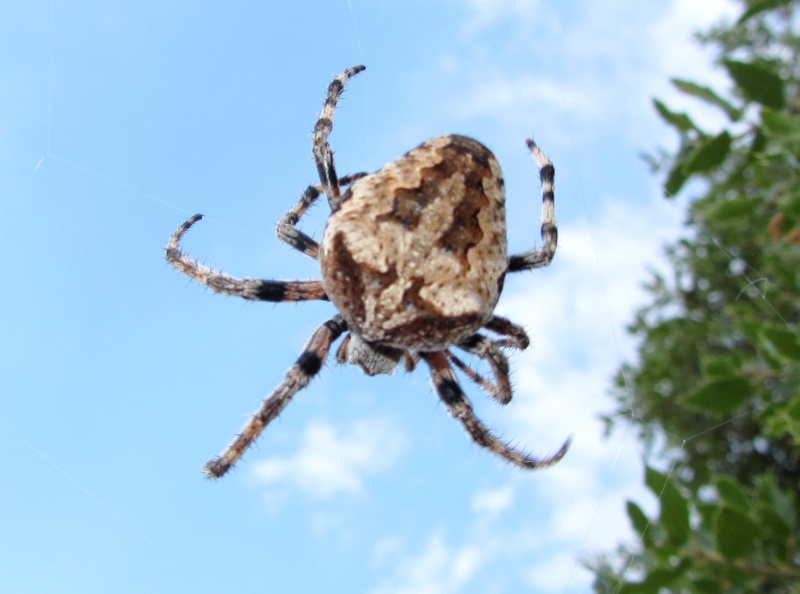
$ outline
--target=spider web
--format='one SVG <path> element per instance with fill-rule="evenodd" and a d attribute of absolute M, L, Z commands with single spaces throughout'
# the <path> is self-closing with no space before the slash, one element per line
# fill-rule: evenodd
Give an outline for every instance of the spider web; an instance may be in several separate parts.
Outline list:
<path fill-rule="evenodd" d="M 231 200 L 233 195 L 251 195 L 260 196 L 264 195 L 263 188 L 256 192 L 249 192 L 245 189 L 239 188 L 235 191 L 227 192 L 210 192 L 200 200 L 198 195 L 191 192 L 182 195 L 180 199 L 171 198 L 174 194 L 172 187 L 167 188 L 167 182 L 162 181 L 159 187 L 159 181 L 144 183 L 138 181 L 130 181 L 131 177 L 119 171 L 109 172 L 102 166 L 89 165 L 78 156 L 73 157 L 69 148 L 64 149 L 58 148 L 59 143 L 53 143 L 54 128 L 64 126 L 64 122 L 60 115 L 59 98 L 53 94 L 55 89 L 63 90 L 62 73 L 59 69 L 59 52 L 56 46 L 57 40 L 61 39 L 64 33 L 62 24 L 59 20 L 61 6 L 54 0 L 42 5 L 45 9 L 38 17 L 47 23 L 47 32 L 44 37 L 48 40 L 47 48 L 45 52 L 48 56 L 47 62 L 47 73 L 46 130 L 44 134 L 39 136 L 33 144 L 34 146 L 44 144 L 45 150 L 32 149 L 26 145 L 13 145 L 5 149 L 6 154 L 11 154 L 8 169 L 15 175 L 20 175 L 21 171 L 33 172 L 35 176 L 53 175 L 48 179 L 56 182 L 63 181 L 70 187 L 80 188 L 87 178 L 90 184 L 98 184 L 114 195 L 123 198 L 126 205 L 124 210 L 130 210 L 136 213 L 134 217 L 138 225 L 151 216 L 159 222 L 147 230 L 148 236 L 152 233 L 153 236 L 162 235 L 162 239 L 158 246 L 166 242 L 167 236 L 180 221 L 180 219 L 195 213 L 194 206 L 197 197 L 198 209 L 202 209 L 203 205 L 198 203 L 207 199 L 211 216 L 206 216 L 203 223 L 211 234 L 222 233 L 222 238 L 211 244 L 205 243 L 206 239 L 199 235 L 192 249 L 201 254 L 213 254 L 214 262 L 237 262 L 237 268 L 241 266 L 245 270 L 262 270 L 273 271 L 273 265 L 284 259 L 282 253 L 258 257 L 251 262 L 242 262 L 241 256 L 252 249 L 253 239 L 265 251 L 272 250 L 275 245 L 274 237 L 269 226 L 273 220 L 277 220 L 276 216 L 264 217 L 268 222 L 266 229 L 261 222 L 262 217 L 258 216 L 259 224 L 253 224 L 251 217 L 261 214 L 261 210 L 254 208 L 240 211 L 216 209 L 226 213 L 216 218 L 211 208 L 214 204 L 214 200 L 220 200 L 222 195 L 224 200 Z M 16 443 L 15 450 L 26 449 L 33 453 L 35 457 L 44 462 L 49 472 L 55 473 L 63 478 L 102 512 L 108 513 L 122 523 L 131 533 L 135 533 L 140 540 L 145 540 L 152 545 L 153 538 L 148 533 L 151 528 L 142 528 L 149 524 L 135 512 L 121 511 L 122 507 L 114 502 L 128 500 L 114 495 L 115 488 L 109 483 L 97 478 L 94 468 L 76 463 L 77 454 L 58 451 L 52 442 L 45 442 L 50 444 L 49 447 L 37 445 L 43 438 L 42 432 L 34 429 L 28 429 L 29 419 L 26 415 L 34 413 L 36 409 L 26 409 L 18 410 L 8 408 L 14 412 L 4 412 L 0 418 L 2 426 L 7 435 L 11 435 L 11 441 Z M 577 531 L 578 537 L 573 539 L 566 545 L 562 542 L 558 545 L 563 549 L 571 551 L 571 560 L 566 567 L 558 566 L 559 575 L 553 577 L 552 581 L 562 585 L 548 590 L 565 592 L 582 591 L 586 584 L 585 577 L 582 577 L 581 560 L 590 553 L 597 552 L 594 546 L 589 544 L 596 538 L 596 532 L 604 519 L 612 515 L 610 509 L 612 501 L 617 505 L 621 506 L 620 494 L 614 480 L 620 473 L 619 461 L 622 456 L 633 456 L 638 458 L 638 444 L 627 431 L 612 436 L 612 450 L 614 454 L 604 461 L 605 466 L 601 471 L 601 478 L 605 480 L 600 484 L 600 493 L 588 499 L 592 502 L 590 513 L 581 526 Z M 590 252 L 592 256 L 594 273 L 599 284 L 602 307 L 602 320 L 607 326 L 607 347 L 615 353 L 614 359 L 618 368 L 626 358 L 626 346 L 622 344 L 624 340 L 619 334 L 618 328 L 628 320 L 619 318 L 613 310 L 613 297 L 606 283 L 607 279 L 604 264 L 604 258 L 608 255 L 602 241 L 597 235 L 599 230 L 595 221 L 593 210 L 587 203 L 592 194 L 584 189 L 582 183 L 578 180 L 578 200 L 582 202 L 583 216 L 585 220 L 590 242 Z M 459 549 L 449 541 L 450 535 L 448 521 L 444 521 L 441 525 L 431 527 L 433 531 L 429 538 L 422 534 L 417 534 L 416 546 L 422 548 L 431 553 L 432 558 L 438 554 L 445 557 L 454 566 L 450 572 L 440 572 L 436 575 L 440 577 L 445 584 L 440 591 L 470 591 L 482 567 L 479 555 L 469 546 L 465 546 Z M 375 131 L 381 125 L 374 120 L 371 113 L 368 118 L 366 109 L 368 102 L 367 98 L 373 101 L 383 101 L 382 86 L 378 83 L 370 83 L 369 78 L 379 67 L 380 61 L 376 59 L 376 67 L 370 67 L 365 76 L 367 80 L 359 80 L 355 83 L 362 85 L 368 91 L 360 91 L 352 90 L 347 93 L 350 98 L 357 98 L 349 102 L 345 101 L 345 109 L 354 112 L 360 112 L 360 115 L 349 116 L 345 113 L 337 114 L 336 130 L 334 136 L 337 146 L 342 155 L 342 161 L 351 148 L 346 146 L 347 138 L 341 131 L 346 130 L 348 125 L 352 127 L 355 123 L 357 142 L 361 142 L 367 153 L 372 153 L 373 149 L 377 150 L 375 139 Z M 397 571 L 401 569 L 411 561 L 415 560 L 421 564 L 434 561 L 418 556 L 408 555 L 404 556 L 402 552 L 404 546 L 409 547 L 408 542 L 413 538 L 407 535 L 405 543 L 388 538 L 381 541 L 375 548 L 380 548 L 380 554 L 373 553 L 379 560 L 375 562 L 377 567 L 389 578 Z M 277 183 L 281 180 L 271 180 L 270 193 L 268 197 L 269 201 L 279 204 L 275 207 L 278 211 L 282 208 L 290 206 L 299 194 L 303 184 L 309 181 L 301 176 L 313 174 L 313 165 L 306 163 L 302 174 L 295 175 L 289 184 Z M 370 58 L 380 58 L 370 51 L 365 55 L 363 47 L 375 46 L 375 40 L 359 25 L 360 13 L 349 0 L 347 6 L 339 9 L 344 15 L 343 20 L 350 20 L 349 28 L 356 42 L 357 52 L 364 62 L 370 63 Z M 275 353 L 276 366 L 270 366 L 269 373 L 259 374 L 250 385 L 241 390 L 256 395 L 260 394 L 272 384 L 280 377 L 282 367 L 288 366 L 294 356 L 292 352 L 276 348 L 270 353 Z M 421 140 L 426 133 L 418 128 L 422 127 L 409 124 L 409 130 L 398 131 L 398 146 L 405 146 L 405 150 Z M 476 501 L 490 501 L 484 505 L 493 510 L 488 514 L 497 513 L 510 513 L 502 506 L 507 505 L 513 507 L 513 503 L 503 503 L 500 496 L 493 500 L 489 496 L 493 492 L 484 486 L 483 493 L 487 495 L 483 500 L 478 497 L 473 497 L 473 507 L 477 506 Z M 213 507 L 223 507 L 227 504 L 223 500 L 231 496 L 241 498 L 241 495 L 232 495 L 232 489 L 242 489 L 242 481 L 231 482 L 218 490 L 222 493 L 214 502 Z M 528 479 L 520 479 L 512 488 L 518 498 L 525 487 L 534 492 L 548 483 L 547 473 L 543 473 L 535 479 L 537 487 L 534 489 L 530 488 Z M 239 175 L 246 175 L 254 179 L 254 183 L 262 183 L 265 178 L 280 170 L 283 165 L 277 165 L 274 170 L 271 166 L 256 172 L 251 169 L 247 169 L 243 172 L 235 172 Z M 364 591 L 386 592 L 401 591 L 401 587 L 388 581 L 381 581 L 377 582 L 373 581 L 364 584 Z M 175 166 L 172 170 L 177 178 L 183 181 L 193 177 L 199 177 L 202 172 L 189 168 L 183 169 L 180 165 L 180 159 L 176 159 Z M 397 377 L 391 378 L 393 382 L 401 383 L 402 387 L 393 389 L 407 391 L 418 390 L 424 384 L 424 379 L 416 379 L 407 383 L 407 378 Z M 335 529 L 339 524 L 325 517 L 315 518 L 317 538 L 324 538 L 332 528 L 324 526 L 326 521 L 332 521 Z M 561 403 L 562 421 L 553 420 L 565 433 L 569 432 L 569 423 L 562 420 L 569 418 L 569 403 L 565 404 Z M 302 77 L 309 80 L 309 85 L 313 85 L 312 92 L 317 93 L 311 97 L 318 99 L 323 89 L 317 76 L 308 75 Z M 266 318 L 264 325 L 259 325 L 258 329 L 264 332 L 274 320 L 272 315 L 260 315 L 252 308 L 248 308 L 248 315 Z M 477 452 L 460 442 L 462 449 L 466 450 L 468 459 L 477 459 L 489 464 L 483 453 Z M 495 416 L 490 418 L 499 419 L 495 425 L 509 427 L 508 431 L 511 435 L 513 425 L 508 423 L 513 415 L 513 411 L 504 417 Z M 240 400 L 226 402 L 224 397 L 217 410 L 221 411 L 231 409 L 237 412 Z M 602 398 L 607 389 L 605 385 L 594 385 L 588 389 L 594 397 Z M 576 168 L 580 171 L 582 165 L 562 161 L 555 164 L 559 171 L 566 171 L 571 168 Z M 380 469 L 372 471 L 368 466 L 357 466 L 351 467 L 360 470 L 364 476 L 371 476 L 371 472 L 376 476 L 385 471 Z M 550 283 L 548 272 L 534 275 L 535 281 L 531 284 L 544 283 Z M 152 260 L 152 266 L 158 266 L 160 255 L 155 246 L 147 256 Z M 291 340 L 291 349 L 299 350 L 302 343 L 302 332 L 308 331 L 306 327 L 299 334 L 300 338 Z M 404 447 L 410 447 L 400 445 L 403 440 L 399 437 L 395 441 L 396 451 L 395 460 L 399 460 Z M 573 257 L 577 250 L 576 246 L 571 246 L 568 242 L 558 248 L 569 256 L 571 249 Z M 197 490 L 216 490 L 220 485 L 210 485 L 198 483 L 192 487 Z M 288 279 L 294 277 L 293 268 L 286 267 L 278 269 L 278 274 L 285 274 Z M 78 442 L 76 449 L 88 448 L 96 448 L 96 444 L 89 442 L 87 445 L 82 437 Z M 296 160 L 297 155 L 304 155 L 308 153 L 289 149 L 285 151 L 291 155 L 286 161 Z M 262 451 L 250 456 L 249 463 L 253 464 L 260 457 L 266 456 L 268 452 Z M 566 194 L 557 192 L 558 206 L 564 205 L 568 199 Z M 576 220 L 567 216 L 561 224 L 562 228 L 565 232 L 565 237 L 569 237 L 567 221 Z M 571 99 L 562 90 L 562 102 L 567 112 Z M 198 442 L 215 447 L 217 443 L 205 436 L 201 441 L 198 437 Z M 700 434 L 685 436 L 678 436 L 684 444 L 699 436 Z M 67 451 L 71 449 L 70 440 L 75 437 L 66 432 L 63 436 L 67 445 Z M 314 275 L 315 271 L 311 265 L 306 265 L 301 274 Z M 536 353 L 536 343 L 543 341 L 546 337 L 536 334 L 534 338 L 533 352 Z M 526 437 L 525 443 L 539 445 L 539 439 L 535 435 L 531 438 Z M 323 386 L 317 386 L 322 390 L 341 391 L 343 383 L 338 383 L 335 388 L 327 388 Z M 264 120 L 276 116 L 276 113 L 269 109 L 263 113 Z M 577 131 L 579 124 L 572 124 L 572 136 L 577 139 L 580 135 Z M 530 558 L 524 555 L 514 561 L 519 564 L 530 562 Z M 430 410 L 435 407 L 429 407 L 424 413 L 442 415 L 441 409 Z M 306 129 L 301 129 L 299 146 L 303 143 L 308 144 L 308 138 L 302 134 Z M 322 213 L 317 213 L 317 219 L 313 219 L 308 223 L 309 227 L 322 220 Z M 217 436 L 218 427 L 206 427 L 210 435 Z M 225 244 L 234 243 L 234 247 L 230 248 L 232 257 L 227 257 Z M 489 407 L 480 407 L 482 414 L 488 415 L 492 414 Z M 746 283 L 754 285 L 757 281 L 745 275 Z M 638 488 L 641 482 L 640 477 L 636 477 L 636 485 L 630 485 L 631 489 Z M 319 384 L 329 381 L 334 374 L 327 374 Z M 264 153 L 268 153 L 271 143 L 264 141 Z M 180 424 L 184 421 L 176 415 L 172 420 L 175 424 Z M 159 292 L 162 286 L 150 286 L 149 291 Z M 280 86 L 281 93 L 289 93 L 288 85 Z M 546 149 L 546 134 L 543 130 L 541 142 Z M 171 395 L 176 399 L 187 397 L 178 392 Z M 611 552 L 614 543 L 609 542 L 604 551 Z M 719 429 L 721 425 L 709 427 L 704 431 L 713 431 Z M 203 311 L 201 306 L 196 306 L 193 301 L 191 306 L 196 311 Z M 401 481 L 396 489 L 403 489 L 408 484 Z M 192 293 L 179 281 L 179 289 Z M 370 483 L 368 479 L 362 489 L 370 490 Z M 637 415 L 635 410 L 630 410 L 631 419 L 635 419 Z M 406 73 L 401 71 L 393 74 L 397 77 L 403 77 Z M 374 169 L 382 163 L 372 163 L 368 169 Z M 512 361 L 512 365 L 519 366 L 525 362 L 521 361 Z M 728 253 L 730 261 L 741 258 Z M 236 364 L 226 361 L 224 366 L 236 367 Z M 237 372 L 244 374 L 249 367 L 243 367 Z M 212 299 L 210 295 L 201 295 L 200 299 Z M 297 312 L 292 315 L 303 318 L 305 314 Z M 215 305 L 214 311 L 221 311 L 226 308 L 223 304 L 218 310 Z M 665 470 L 671 475 L 674 470 L 674 466 Z M 115 225 L 125 225 L 125 221 L 115 221 Z M 159 190 L 155 191 L 146 188 L 151 187 L 151 183 Z M 76 193 L 72 200 L 80 200 L 80 195 Z M 726 247 L 718 244 L 719 249 L 727 252 Z M 398 577 L 398 583 L 409 585 L 410 581 L 402 582 Z M 385 428 L 387 435 L 392 432 L 393 428 Z M 15 169 L 20 163 L 25 165 L 23 169 Z M 251 402 L 253 398 L 244 398 L 242 402 Z M 298 482 L 297 490 L 302 490 L 302 482 Z M 542 552 L 532 547 L 532 554 Z M 247 413 L 249 404 L 240 410 Z M 553 505 L 554 502 L 545 500 L 545 505 Z M 355 391 L 364 390 L 359 383 Z M 385 80 L 378 73 L 375 79 Z M 585 484 L 582 488 L 579 482 L 577 489 L 588 488 Z M 734 421 L 736 419 L 728 419 L 723 425 Z M 253 491 L 245 491 L 245 495 L 252 495 Z M 298 464 L 303 463 L 299 457 L 295 460 Z M 176 212 L 180 214 L 177 221 L 174 216 Z M 296 330 L 291 334 L 297 338 L 298 334 Z M 383 447 L 378 440 L 375 447 Z M 569 456 L 562 464 L 569 464 Z M 448 490 L 446 496 L 453 496 L 452 492 Z M 314 318 L 322 321 L 322 317 L 314 313 L 318 317 Z M 479 399 L 480 395 L 473 395 L 473 399 Z M 313 115 L 305 119 L 311 122 Z M 621 517 L 617 511 L 613 517 Z M 52 188 L 48 191 L 55 192 L 59 190 Z M 576 435 L 577 441 L 581 439 L 581 435 Z M 326 70 L 331 70 L 332 66 L 326 66 Z M 347 450 L 343 449 L 343 455 L 347 455 Z M 340 488 L 347 489 L 347 483 L 342 483 L 346 485 Z M 636 494 L 629 497 L 636 500 Z M 297 429 L 287 429 L 291 433 Z M 420 458 L 420 463 L 424 462 L 425 458 Z M 642 538 L 643 534 L 633 535 Z M 318 108 L 317 104 L 313 104 L 314 109 Z M 609 375 L 615 370 L 609 369 Z M 569 187 L 569 182 L 562 184 Z M 227 430 L 225 425 L 220 430 Z M 287 472 L 284 465 L 282 472 Z M 165 221 L 172 221 L 168 224 L 164 224 Z M 223 324 L 214 327 L 222 328 Z M 77 130 L 71 134 L 79 134 Z M 55 165 L 62 166 L 58 170 Z M 521 571 L 516 567 L 513 571 Z M 528 162 L 527 167 L 533 168 Z M 495 494 L 502 493 L 499 489 Z M 533 121 L 537 119 L 534 113 Z M 47 173 L 49 168 L 53 173 Z M 516 290 L 523 291 L 518 286 Z M 288 326 L 283 326 L 285 332 Z M 401 423 L 395 423 L 395 428 Z M 357 475 L 353 480 L 358 481 Z M 280 441 L 280 434 L 276 439 Z M 540 447 L 547 447 L 545 443 Z M 450 556 L 447 557 L 449 547 Z M 512 218 L 512 227 L 515 222 Z M 424 390 L 420 397 L 425 395 Z M 300 255 L 295 258 L 300 260 Z M 120 274 L 120 269 L 115 271 Z M 232 425 L 229 429 L 236 428 Z M 246 471 L 241 474 L 246 476 Z M 343 125 L 343 121 L 349 122 Z M 156 180 L 165 178 L 153 178 Z M 517 203 L 511 205 L 517 207 Z M 112 218 L 109 214 L 106 218 Z M 108 220 L 105 224 L 111 224 Z M 535 361 L 535 357 L 529 361 Z M 324 434 L 323 430 L 318 434 Z M 189 461 L 190 464 L 197 461 Z M 500 476 L 499 473 L 492 476 Z M 558 484 L 566 484 L 564 481 Z M 627 494 L 623 491 L 623 497 Z M 281 505 L 286 503 L 282 500 Z M 123 161 L 128 158 L 124 156 Z M 247 221 L 242 223 L 236 221 Z M 384 382 L 384 386 L 389 384 Z M 238 384 L 235 389 L 239 389 Z M 430 398 L 431 394 L 426 394 Z M 299 412 L 297 416 L 302 416 Z M 446 427 L 443 422 L 442 427 Z M 368 434 L 365 439 L 369 439 Z M 430 488 L 427 484 L 425 488 Z M 637 492 L 641 496 L 641 491 Z M 318 224 L 317 229 L 321 228 Z M 375 479 L 381 486 L 379 481 Z"/>

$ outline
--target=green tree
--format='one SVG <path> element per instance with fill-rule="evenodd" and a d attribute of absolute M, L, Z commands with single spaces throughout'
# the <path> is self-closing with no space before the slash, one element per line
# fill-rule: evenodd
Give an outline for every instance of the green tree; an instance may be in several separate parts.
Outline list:
<path fill-rule="evenodd" d="M 723 95 L 700 83 L 674 79 L 677 89 L 722 112 L 728 122 L 721 131 L 705 131 L 689 114 L 676 112 L 656 99 L 656 111 L 680 136 L 679 150 L 649 158 L 656 170 L 664 172 L 667 198 L 682 191 L 700 194 L 689 201 L 686 238 L 666 249 L 673 272 L 670 277 L 655 275 L 648 286 L 652 302 L 637 313 L 629 329 L 640 341 L 637 363 L 623 366 L 616 377 L 616 412 L 605 419 L 609 427 L 631 420 L 631 410 L 651 460 L 666 473 L 647 466 L 645 484 L 658 497 L 660 510 L 649 517 L 635 501 L 627 504 L 629 518 L 641 541 L 592 562 L 596 592 L 782 592 L 800 592 L 800 247 L 800 37 L 797 32 L 799 0 L 747 0 L 738 21 L 721 25 L 699 38 L 718 49 L 719 66 L 728 75 L 733 90 Z"/>

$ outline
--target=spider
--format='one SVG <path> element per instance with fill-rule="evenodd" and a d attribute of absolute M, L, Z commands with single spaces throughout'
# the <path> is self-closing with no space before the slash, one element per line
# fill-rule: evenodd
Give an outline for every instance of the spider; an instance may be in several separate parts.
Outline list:
<path fill-rule="evenodd" d="M 410 372 L 421 359 L 429 367 L 434 388 L 448 410 L 463 426 L 473 441 L 521 468 L 536 469 L 554 465 L 568 452 L 569 438 L 553 456 L 536 458 L 499 439 L 475 414 L 455 375 L 455 367 L 502 405 L 512 400 L 508 359 L 503 349 L 525 350 L 531 341 L 522 327 L 493 313 L 507 274 L 550 265 L 558 244 L 554 205 L 554 165 L 531 139 L 526 143 L 540 171 L 543 202 L 541 232 L 543 248 L 507 256 L 503 177 L 499 164 L 490 150 L 474 139 L 459 135 L 444 135 L 429 140 L 378 171 L 338 177 L 328 139 L 337 103 L 349 79 L 366 68 L 358 65 L 335 77 L 328 87 L 326 100 L 313 132 L 313 155 L 321 183 L 309 186 L 276 226 L 279 239 L 320 263 L 322 280 L 286 281 L 233 278 L 187 257 L 181 250 L 181 238 L 203 215 L 195 215 L 182 224 L 167 242 L 166 259 L 177 270 L 218 293 L 267 302 L 320 300 L 332 302 L 339 312 L 317 328 L 282 383 L 264 401 L 233 442 L 203 468 L 207 478 L 220 478 L 234 465 L 265 428 L 320 371 L 334 342 L 344 336 L 336 354 L 336 362 L 356 364 L 366 375 L 392 374 L 401 361 Z M 323 193 L 332 210 L 320 244 L 298 229 L 298 222 Z M 494 380 L 483 377 L 452 353 L 453 346 L 488 363 Z M 500 338 L 491 338 L 479 330 L 492 332 Z"/>

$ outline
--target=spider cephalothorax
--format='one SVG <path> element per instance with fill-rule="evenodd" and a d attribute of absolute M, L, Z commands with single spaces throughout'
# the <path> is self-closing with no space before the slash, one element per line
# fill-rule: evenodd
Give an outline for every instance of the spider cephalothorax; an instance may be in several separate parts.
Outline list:
<path fill-rule="evenodd" d="M 319 371 L 334 341 L 345 334 L 336 356 L 338 362 L 355 364 L 369 375 L 393 373 L 402 358 L 409 370 L 421 359 L 429 365 L 434 388 L 453 416 L 460 421 L 474 441 L 522 468 L 541 468 L 555 463 L 565 455 L 569 442 L 551 457 L 534 458 L 495 437 L 475 415 L 456 378 L 453 364 L 503 405 L 512 400 L 508 360 L 502 349 L 526 349 L 530 341 L 522 327 L 493 314 L 507 273 L 547 266 L 553 258 L 557 242 L 553 193 L 554 167 L 532 140 L 526 142 L 540 170 L 543 200 L 541 233 L 544 247 L 508 257 L 507 252 L 503 175 L 491 151 L 472 138 L 451 134 L 431 139 L 375 173 L 337 177 L 328 138 L 336 105 L 348 79 L 365 68 L 359 65 L 336 77 L 329 87 L 327 100 L 315 127 L 313 152 L 321 183 L 307 188 L 300 200 L 278 224 L 278 238 L 320 262 L 322 281 L 240 280 L 214 271 L 185 256 L 179 247 L 182 236 L 202 215 L 194 215 L 174 233 L 167 246 L 167 260 L 177 269 L 215 291 L 251 300 L 274 301 L 330 300 L 339 312 L 316 330 L 284 380 L 221 455 L 204 467 L 208 477 L 220 477 L 236 462 L 264 428 Z M 324 192 L 332 210 L 320 245 L 296 227 L 305 212 Z M 450 351 L 454 346 L 487 361 L 494 374 L 494 382 L 480 376 Z M 501 337 L 493 339 L 479 332 L 483 328 Z"/>

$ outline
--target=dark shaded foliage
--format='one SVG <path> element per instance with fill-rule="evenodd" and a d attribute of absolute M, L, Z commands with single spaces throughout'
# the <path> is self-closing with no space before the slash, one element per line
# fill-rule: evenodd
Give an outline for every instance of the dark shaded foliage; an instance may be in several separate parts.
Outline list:
<path fill-rule="evenodd" d="M 720 131 L 705 131 L 695 119 L 655 100 L 656 112 L 678 133 L 681 143 L 675 154 L 649 159 L 665 172 L 665 192 L 668 198 L 685 189 L 688 180 L 700 180 L 700 195 L 690 200 L 685 239 L 667 247 L 673 277 L 654 276 L 648 286 L 652 303 L 638 312 L 629 330 L 641 340 L 637 363 L 623 366 L 616 380 L 617 412 L 605 419 L 609 427 L 630 420 L 631 410 L 652 458 L 672 470 L 666 475 L 648 467 L 644 482 L 660 501 L 660 512 L 651 518 L 634 502 L 628 502 L 628 516 L 641 541 L 592 562 L 596 592 L 800 592 L 799 510 L 800 476 L 800 59 L 800 37 L 796 32 L 798 0 L 752 0 L 742 3 L 742 17 L 700 36 L 701 41 L 719 48 L 719 67 L 728 74 L 733 91 L 726 96 L 697 82 L 674 80 L 677 89 L 725 113 L 728 124 Z"/>

